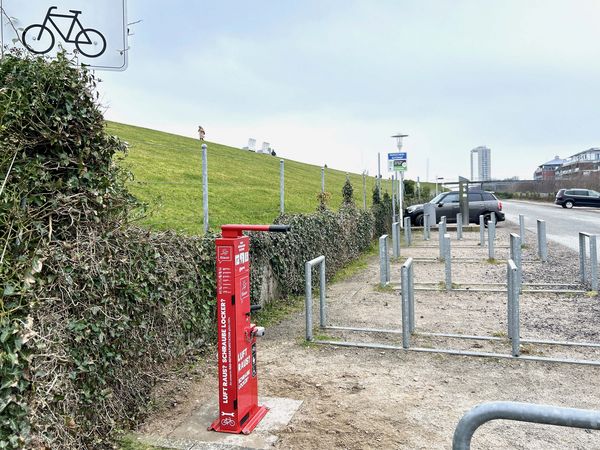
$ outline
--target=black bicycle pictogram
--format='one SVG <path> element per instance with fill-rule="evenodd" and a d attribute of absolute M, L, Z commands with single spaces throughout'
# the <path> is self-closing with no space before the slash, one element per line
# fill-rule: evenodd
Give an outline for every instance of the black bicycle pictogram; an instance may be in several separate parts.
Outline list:
<path fill-rule="evenodd" d="M 27 49 L 36 54 L 45 54 L 51 51 L 54 47 L 56 41 L 53 33 L 49 25 L 50 23 L 66 43 L 74 43 L 79 53 L 90 58 L 95 58 L 101 56 L 106 50 L 106 38 L 98 31 L 91 28 L 84 28 L 79 19 L 79 16 L 83 11 L 69 10 L 72 15 L 58 14 L 52 11 L 59 8 L 56 6 L 51 6 L 48 10 L 44 20 L 42 24 L 34 24 L 28 27 L 23 31 L 22 38 L 23 43 Z M 69 30 L 66 34 L 61 30 L 54 20 L 54 18 L 71 19 Z M 73 40 L 72 35 L 79 29 Z"/>

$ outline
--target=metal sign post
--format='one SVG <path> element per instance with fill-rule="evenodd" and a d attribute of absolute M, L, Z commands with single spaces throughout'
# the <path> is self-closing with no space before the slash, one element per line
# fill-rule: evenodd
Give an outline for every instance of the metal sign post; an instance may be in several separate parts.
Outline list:
<path fill-rule="evenodd" d="M 407 152 L 388 153 L 388 170 L 396 174 L 396 179 L 399 180 L 398 187 L 398 196 L 399 208 L 398 221 L 403 227 L 404 210 L 403 212 L 404 182 L 404 173 L 407 169 Z"/>
<path fill-rule="evenodd" d="M 127 6 L 126 0 L 38 0 L 0 0 L 0 19 L 3 24 L 0 35 L 0 47 L 18 48 L 34 55 L 54 57 L 63 50 L 76 60 L 77 64 L 86 66 L 96 70 L 126 71 L 128 62 L 128 39 Z"/>

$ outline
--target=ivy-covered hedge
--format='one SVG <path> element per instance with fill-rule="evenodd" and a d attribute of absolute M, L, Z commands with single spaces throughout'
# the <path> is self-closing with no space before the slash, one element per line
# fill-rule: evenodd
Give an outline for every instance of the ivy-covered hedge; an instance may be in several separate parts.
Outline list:
<path fill-rule="evenodd" d="M 106 134 L 102 114 L 96 102 L 94 76 L 83 70 L 76 70 L 63 56 L 53 61 L 8 54 L 0 63 L 0 293 L 0 449 L 36 448 L 45 449 L 112 449 L 114 432 L 140 420 L 153 385 L 175 361 L 207 346 L 214 336 L 214 234 L 198 238 L 141 230 L 128 223 L 140 206 L 126 191 L 127 174 L 114 161 L 127 150 L 122 141 Z M 321 207 L 315 215 L 281 216 L 278 222 L 291 224 L 295 230 L 287 236 L 260 234 L 252 236 L 253 290 L 256 299 L 267 269 L 283 295 L 301 293 L 304 287 L 304 261 L 325 253 L 330 275 L 369 246 L 373 235 L 374 218 L 370 212 L 358 211 L 353 203 L 351 185 L 344 186 L 345 204 L 338 214 Z"/>

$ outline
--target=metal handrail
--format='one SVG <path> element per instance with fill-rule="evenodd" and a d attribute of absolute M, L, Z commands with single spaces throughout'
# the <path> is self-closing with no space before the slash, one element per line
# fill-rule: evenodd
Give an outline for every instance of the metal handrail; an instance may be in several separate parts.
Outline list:
<path fill-rule="evenodd" d="M 492 402 L 478 405 L 466 413 L 461 419 L 456 427 L 453 439 L 453 450 L 470 450 L 472 436 L 480 426 L 490 421 L 499 419 L 578 428 L 600 430 L 600 411 L 550 406 L 516 402 Z"/>

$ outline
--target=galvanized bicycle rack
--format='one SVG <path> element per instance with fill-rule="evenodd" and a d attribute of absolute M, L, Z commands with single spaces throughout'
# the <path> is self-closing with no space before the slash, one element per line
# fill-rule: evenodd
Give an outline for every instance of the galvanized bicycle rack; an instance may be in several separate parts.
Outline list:
<path fill-rule="evenodd" d="M 375 343 L 319 340 L 314 340 L 312 336 L 312 306 L 307 305 L 312 302 L 311 284 L 306 283 L 307 313 L 307 326 L 311 324 L 311 329 L 307 331 L 307 340 L 318 344 L 338 346 L 410 351 L 419 352 L 508 359 L 517 359 L 527 361 L 550 362 L 596 366 L 600 366 L 600 361 L 521 355 L 520 343 L 591 348 L 600 348 L 600 344 L 596 343 L 546 340 L 522 338 L 520 328 L 520 296 L 522 291 L 521 244 L 520 236 L 513 233 L 511 237 L 511 256 L 517 260 L 518 264 L 512 259 L 507 260 L 507 279 L 506 288 L 507 298 L 507 331 L 510 353 L 499 353 L 468 351 L 445 348 L 433 348 L 411 347 L 411 337 L 424 336 L 455 339 L 506 342 L 504 338 L 494 336 L 425 332 L 416 332 L 415 313 L 414 258 L 410 258 L 401 266 L 401 329 L 362 328 L 328 325 L 323 311 L 326 311 L 326 297 L 323 292 L 325 288 L 323 282 L 321 287 L 320 306 L 321 315 L 320 320 L 321 329 L 325 330 L 402 335 L 402 346 Z M 380 239 L 380 253 L 382 272 L 386 274 L 386 286 L 389 281 L 389 254 L 387 260 L 387 235 Z M 448 263 L 451 259 L 448 254 L 450 250 L 449 235 L 445 234 L 441 248 Z M 446 289 L 451 290 L 451 275 L 449 280 L 447 270 Z"/>

